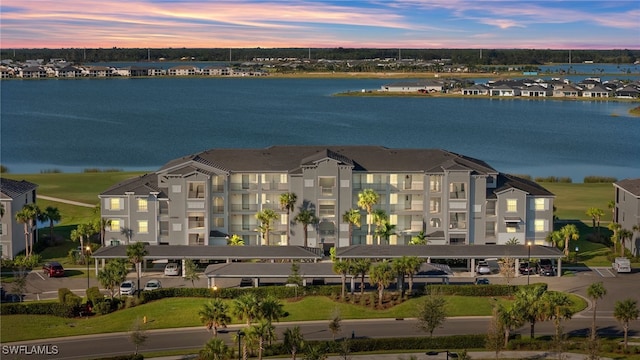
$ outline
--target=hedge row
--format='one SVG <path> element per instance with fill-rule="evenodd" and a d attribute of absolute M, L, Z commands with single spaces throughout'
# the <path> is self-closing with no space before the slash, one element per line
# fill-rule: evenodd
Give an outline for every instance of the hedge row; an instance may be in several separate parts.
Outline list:
<path fill-rule="evenodd" d="M 222 288 L 215 290 L 207 288 L 163 288 L 151 291 L 141 292 L 141 302 L 144 303 L 169 297 L 193 297 L 212 298 L 217 297 L 227 299 L 233 299 L 243 294 L 252 293 L 259 297 L 263 297 L 272 296 L 279 299 L 283 299 L 315 295 L 321 295 L 328 296 L 340 293 L 340 285 L 334 285 L 328 286 L 323 286 L 290 287 L 284 286 L 268 286 L 253 288 Z"/>
<path fill-rule="evenodd" d="M 47 303 L 31 302 L 29 303 L 5 303 L 0 306 L 0 313 L 3 315 L 15 315 L 19 314 L 40 315 L 51 315 L 60 317 L 71 318 L 75 316 L 79 311 L 78 307 L 74 305 L 54 303 Z"/>
<path fill-rule="evenodd" d="M 455 285 L 457 286 L 433 284 L 435 285 L 428 285 L 425 289 L 425 294 L 449 295 L 470 296 L 509 296 L 514 294 L 522 286 L 510 285 Z M 547 284 L 533 284 L 527 286 L 542 286 L 547 287 Z"/>
<path fill-rule="evenodd" d="M 455 335 L 457 336 L 435 337 L 430 337 L 424 336 L 409 338 L 377 338 L 353 339 L 349 340 L 348 347 L 350 353 L 368 352 L 398 350 L 417 350 L 422 351 L 444 349 L 460 349 L 485 348 L 485 343 L 486 335 Z M 339 353 L 344 350 L 342 341 L 305 341 L 305 346 L 318 346 L 322 349 L 326 349 L 330 353 Z M 268 347 L 264 354 L 268 356 L 285 355 L 289 354 L 281 342 Z"/>
<path fill-rule="evenodd" d="M 123 355 L 111 357 L 96 358 L 92 360 L 143 360 L 144 356 L 141 354 L 132 354 L 130 355 Z"/>

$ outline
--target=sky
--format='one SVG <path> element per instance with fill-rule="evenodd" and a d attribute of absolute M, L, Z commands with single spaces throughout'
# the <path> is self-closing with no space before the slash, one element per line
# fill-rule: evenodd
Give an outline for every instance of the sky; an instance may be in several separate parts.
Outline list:
<path fill-rule="evenodd" d="M 240 48 L 389 48 L 596 49 L 640 49 L 640 0 L 569 1 L 553 0 L 476 0 L 270 0 L 100 0 L 2 0 L 0 7 L 0 47 L 4 49 L 19 48 Z"/>

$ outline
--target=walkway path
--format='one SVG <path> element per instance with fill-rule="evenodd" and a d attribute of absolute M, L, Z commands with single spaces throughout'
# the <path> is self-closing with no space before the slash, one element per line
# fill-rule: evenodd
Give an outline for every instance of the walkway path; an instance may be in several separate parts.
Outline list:
<path fill-rule="evenodd" d="M 69 200 L 59 198 L 38 194 L 37 197 L 44 200 L 48 200 L 51 201 L 64 203 L 72 205 L 80 206 L 84 207 L 95 208 L 96 204 L 88 204 L 80 202 Z"/>

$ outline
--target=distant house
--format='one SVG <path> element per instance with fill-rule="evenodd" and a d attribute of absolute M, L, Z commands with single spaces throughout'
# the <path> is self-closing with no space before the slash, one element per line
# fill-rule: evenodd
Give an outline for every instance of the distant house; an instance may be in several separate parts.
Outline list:
<path fill-rule="evenodd" d="M 36 193 L 37 185 L 24 180 L 20 181 L 4 178 L 0 178 L 0 203 L 3 210 L 0 219 L 0 257 L 8 259 L 12 259 L 19 253 L 25 250 L 25 237 L 24 226 L 16 222 L 16 215 L 26 204 L 32 204 L 36 202 Z"/>
<path fill-rule="evenodd" d="M 87 68 L 89 77 L 108 77 L 112 76 L 112 72 L 111 68 L 104 66 L 91 66 Z"/>
<path fill-rule="evenodd" d="M 615 96 L 619 98 L 629 98 L 631 99 L 640 97 L 640 91 L 637 86 L 630 85 L 628 85 L 616 90 L 615 91 Z"/>
<path fill-rule="evenodd" d="M 465 95 L 485 95 L 483 96 L 489 95 L 489 87 L 483 84 L 476 84 L 469 87 L 462 89 L 462 94 Z"/>
<path fill-rule="evenodd" d="M 5 66 L 0 66 L 0 74 L 1 78 L 14 78 L 15 76 L 15 72 L 12 68 Z"/>
<path fill-rule="evenodd" d="M 195 75 L 200 73 L 200 71 L 197 67 L 188 65 L 180 65 L 178 66 L 172 67 L 168 69 L 168 75 L 173 76 L 195 76 Z"/>
<path fill-rule="evenodd" d="M 578 97 L 582 94 L 582 89 L 570 84 L 564 84 L 560 86 L 556 86 L 553 90 L 553 96 L 556 97 Z"/>
<path fill-rule="evenodd" d="M 444 87 L 442 82 L 436 81 L 430 81 L 426 81 L 404 82 L 399 82 L 388 84 L 386 84 L 381 87 L 381 91 L 394 92 L 417 92 L 421 91 L 426 92 L 441 92 Z"/>
<path fill-rule="evenodd" d="M 490 89 L 490 96 L 511 97 L 520 95 L 520 89 L 504 84 L 506 85 L 498 85 Z"/>
<path fill-rule="evenodd" d="M 47 71 L 44 67 L 38 66 L 30 66 L 20 70 L 19 75 L 23 78 L 45 78 L 49 75 L 47 75 Z"/>
<path fill-rule="evenodd" d="M 611 91 L 607 89 L 600 85 L 599 85 L 583 90 L 582 95 L 582 97 L 601 98 L 605 98 L 610 97 L 610 95 Z"/>
<path fill-rule="evenodd" d="M 202 69 L 202 75 L 209 76 L 228 76 L 233 74 L 233 69 L 229 67 L 223 66 L 210 66 Z"/>
<path fill-rule="evenodd" d="M 545 97 L 553 95 L 553 91 L 539 85 L 532 85 L 521 89 L 521 96 L 524 97 Z"/>
<path fill-rule="evenodd" d="M 613 184 L 615 191 L 615 222 L 621 225 L 622 229 L 632 230 L 634 226 L 640 225 L 640 178 L 636 179 L 626 179 L 618 181 Z M 640 255 L 640 232 L 634 230 L 631 242 L 626 240 L 625 246 L 635 256 Z"/>
<path fill-rule="evenodd" d="M 78 68 L 71 66 L 65 66 L 65 67 L 58 70 L 57 71 L 57 76 L 60 77 L 72 78 L 77 77 L 82 77 L 82 70 Z"/>

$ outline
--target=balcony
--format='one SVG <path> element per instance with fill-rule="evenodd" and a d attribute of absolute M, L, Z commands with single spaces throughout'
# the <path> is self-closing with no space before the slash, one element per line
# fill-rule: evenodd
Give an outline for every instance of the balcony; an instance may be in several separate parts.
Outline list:
<path fill-rule="evenodd" d="M 333 196 L 334 191 L 334 187 L 323 187 L 321 186 L 320 188 L 322 197 L 323 196 Z"/>
<path fill-rule="evenodd" d="M 224 192 L 224 185 L 211 185 L 212 192 L 216 193 L 220 193 Z"/>
<path fill-rule="evenodd" d="M 189 219 L 188 224 L 188 229 L 203 229 L 205 226 L 205 221 L 203 220 L 195 220 Z"/>
<path fill-rule="evenodd" d="M 233 191 L 256 191 L 258 188 L 258 184 L 256 183 L 231 183 L 229 188 Z"/>
<path fill-rule="evenodd" d="M 353 188 L 353 189 L 358 190 L 368 189 L 372 189 L 376 191 L 386 191 L 388 185 L 385 183 L 354 183 Z"/>
<path fill-rule="evenodd" d="M 231 204 L 230 207 L 231 207 L 231 211 L 247 211 L 256 212 L 258 209 L 258 204 Z"/>
<path fill-rule="evenodd" d="M 272 182 L 274 183 L 264 183 L 260 185 L 261 189 L 264 191 L 287 191 L 288 189 L 288 183 L 278 183 Z"/>
<path fill-rule="evenodd" d="M 258 226 L 257 224 L 233 224 L 229 226 L 229 231 L 233 233 L 238 232 L 251 232 L 256 231 L 256 230 Z"/>
<path fill-rule="evenodd" d="M 216 205 L 212 206 L 212 212 L 215 214 L 220 214 L 224 213 L 224 206 L 222 205 Z"/>

